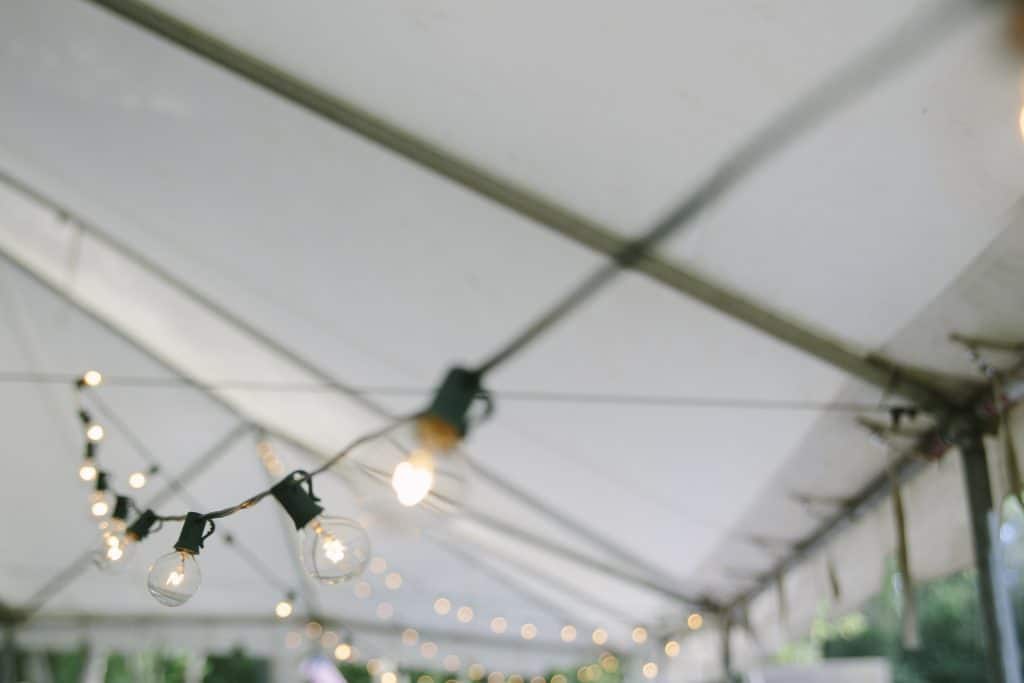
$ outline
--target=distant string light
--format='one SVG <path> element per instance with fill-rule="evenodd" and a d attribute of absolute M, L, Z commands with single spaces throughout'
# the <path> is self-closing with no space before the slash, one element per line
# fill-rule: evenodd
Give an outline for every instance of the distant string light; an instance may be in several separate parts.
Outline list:
<path fill-rule="evenodd" d="M 694 631 L 699 630 L 703 626 L 704 620 L 700 613 L 691 613 L 687 619 L 687 625 L 689 629 Z"/>

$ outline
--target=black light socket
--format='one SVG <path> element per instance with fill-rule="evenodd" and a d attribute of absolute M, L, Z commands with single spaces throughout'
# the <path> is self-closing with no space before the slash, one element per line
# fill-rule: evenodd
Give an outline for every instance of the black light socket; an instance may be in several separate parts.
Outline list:
<path fill-rule="evenodd" d="M 128 527 L 127 534 L 133 536 L 140 541 L 147 537 L 157 521 L 157 515 L 153 510 L 147 509 Z"/>
<path fill-rule="evenodd" d="M 481 396 L 481 374 L 464 368 L 456 367 L 449 370 L 425 414 L 439 419 L 452 426 L 460 436 L 465 436 L 469 427 L 467 416 L 470 408 L 475 400 Z"/>
<path fill-rule="evenodd" d="M 195 555 L 199 554 L 201 548 L 203 544 L 207 522 L 206 518 L 201 514 L 193 512 L 188 512 L 183 523 L 181 532 L 175 545 L 175 549 Z"/>
<path fill-rule="evenodd" d="M 96 478 L 95 491 L 105 491 L 109 489 L 108 476 L 106 472 L 99 471 Z"/>
<path fill-rule="evenodd" d="M 294 523 L 297 530 L 302 528 L 312 520 L 323 512 L 323 508 L 318 504 L 315 497 L 303 487 L 304 480 L 302 472 L 292 472 L 271 489 L 271 493 L 282 506 Z"/>
<path fill-rule="evenodd" d="M 129 512 L 130 500 L 127 496 L 117 496 L 112 516 L 113 519 L 126 520 Z"/>

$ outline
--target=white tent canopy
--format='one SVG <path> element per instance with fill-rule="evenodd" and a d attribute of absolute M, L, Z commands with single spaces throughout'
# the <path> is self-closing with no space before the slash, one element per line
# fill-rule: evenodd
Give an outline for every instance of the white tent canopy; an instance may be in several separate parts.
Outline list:
<path fill-rule="evenodd" d="M 176 476 L 241 423 L 262 427 L 287 468 L 304 468 L 386 421 L 347 386 L 394 414 L 420 408 L 449 365 L 478 362 L 601 264 L 606 258 L 85 1 L 13 0 L 0 9 L 0 167 L 11 182 L 0 185 L 0 373 L 8 474 L 0 483 L 5 553 L 0 562 L 0 601 L 15 607 L 95 542 L 76 471 L 82 442 L 71 385 L 38 381 L 99 368 L 110 380 L 95 393 L 130 431 L 109 422 L 101 462 L 120 478 L 143 466 L 133 435 Z M 466 447 L 479 466 L 464 513 L 438 535 L 409 537 L 368 523 L 375 551 L 403 581 L 395 591 L 371 573 L 369 599 L 349 587 L 304 587 L 299 611 L 351 629 L 361 655 L 436 669 L 445 655 L 526 676 L 595 659 L 589 631 L 605 627 L 611 648 L 655 659 L 660 638 L 682 635 L 695 602 L 729 603 L 747 592 L 823 520 L 793 494 L 843 499 L 861 492 L 888 464 L 846 406 L 886 403 L 887 393 L 640 273 L 627 272 L 487 380 L 499 403 L 496 417 L 473 432 Z M 162 0 L 153 4 L 442 148 L 630 237 L 636 237 L 727 154 L 798 97 L 913 18 L 948 6 L 939 2 L 772 5 L 735 3 L 468 5 L 433 0 L 392 4 L 296 3 Z M 928 381 L 960 399 L 981 380 L 950 332 L 1017 341 L 1024 336 L 1018 296 L 1023 280 L 1019 61 L 1007 45 L 1001 12 L 962 12 L 942 38 L 764 164 L 660 250 L 661 256 L 810 330 L 841 340 L 848 351 L 928 371 Z M 28 642 L 156 643 L 214 650 L 241 642 L 261 652 L 283 652 L 289 628 L 270 619 L 280 592 L 219 538 L 227 530 L 282 583 L 299 589 L 290 531 L 271 501 L 225 520 L 200 557 L 204 587 L 190 603 L 170 613 L 145 595 L 145 564 L 173 542 L 172 524 L 146 543 L 130 576 L 86 571 L 61 587 L 20 634 Z M 876 591 L 893 544 L 891 514 L 885 505 L 863 515 L 785 575 L 789 628 L 800 629 L 829 594 L 825 558 L 836 565 L 847 608 Z M 973 562 L 959 461 L 948 456 L 917 476 L 906 491 L 912 565 L 921 577 L 939 576 Z M 233 504 L 271 483 L 245 428 L 187 487 L 209 509 Z M 759 643 L 735 634 L 738 662 L 753 662 L 785 638 L 776 594 L 767 590 L 749 606 Z M 712 614 L 707 629 L 689 637 L 667 671 L 672 680 L 709 678 L 720 664 Z M 323 476 L 316 487 L 330 510 L 361 516 L 340 477 Z M 469 624 L 434 612 L 439 595 L 475 610 Z M 399 640 L 405 626 L 440 644 L 431 659 Z M 190 502 L 172 494 L 160 507 L 181 513 Z M 572 645 L 558 639 L 567 622 L 581 633 Z M 629 639 L 637 624 L 653 633 L 642 646 Z M 488 626 L 499 615 L 510 623 L 504 635 Z M 145 491 L 151 496 L 167 482 L 157 474 Z M 533 641 L 518 635 L 527 622 L 538 627 Z"/>

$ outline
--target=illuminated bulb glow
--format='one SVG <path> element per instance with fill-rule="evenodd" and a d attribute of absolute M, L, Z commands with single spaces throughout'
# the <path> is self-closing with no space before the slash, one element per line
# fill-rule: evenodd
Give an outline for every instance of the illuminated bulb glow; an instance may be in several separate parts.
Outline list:
<path fill-rule="evenodd" d="M 505 632 L 507 628 L 507 620 L 502 617 L 496 617 L 491 620 L 490 625 L 492 631 L 497 634 L 500 634 Z"/>
<path fill-rule="evenodd" d="M 96 479 L 98 471 L 94 464 L 90 462 L 87 462 L 80 467 L 79 472 L 79 477 L 84 481 L 92 481 Z"/>
<path fill-rule="evenodd" d="M 561 630 L 560 634 L 563 642 L 573 642 L 576 638 L 577 632 L 574 626 L 570 625 L 565 625 Z"/>
<path fill-rule="evenodd" d="M 647 639 L 647 630 L 643 627 L 637 626 L 632 631 L 632 639 L 635 643 L 639 644 L 644 643 Z"/>
<path fill-rule="evenodd" d="M 102 382 L 103 377 L 101 373 L 95 370 L 89 370 L 82 375 L 82 380 L 85 385 L 91 387 L 99 386 Z"/>
<path fill-rule="evenodd" d="M 326 532 L 319 523 L 315 523 L 314 530 L 316 534 L 322 538 L 322 551 L 325 557 L 334 564 L 337 564 L 344 560 L 346 553 L 346 547 L 341 541 L 331 534 Z"/>
<path fill-rule="evenodd" d="M 703 617 L 698 613 L 692 613 L 687 620 L 687 624 L 690 629 L 695 631 L 700 629 L 703 624 Z"/>
<path fill-rule="evenodd" d="M 606 642 L 608 638 L 608 634 L 606 630 L 602 628 L 598 628 L 593 631 L 592 638 L 593 642 L 598 645 L 602 645 Z"/>
<path fill-rule="evenodd" d="M 184 579 L 184 565 L 179 565 L 178 569 L 169 573 L 165 581 L 165 585 L 175 587 L 181 585 Z"/>
<path fill-rule="evenodd" d="M 86 436 L 90 441 L 97 442 L 103 439 L 105 432 L 101 424 L 93 423 L 86 428 Z"/>
<path fill-rule="evenodd" d="M 666 655 L 670 657 L 675 657 L 679 655 L 680 651 L 680 645 L 677 641 L 671 640 L 665 644 L 664 650 Z"/>
<path fill-rule="evenodd" d="M 146 475 L 142 472 L 134 472 L 129 477 L 128 482 L 130 487 L 134 489 L 141 489 L 146 485 L 147 481 Z"/>
<path fill-rule="evenodd" d="M 657 676 L 658 672 L 658 667 L 656 663 L 652 662 L 648 662 L 643 665 L 642 669 L 642 673 L 645 679 L 653 679 Z"/>
<path fill-rule="evenodd" d="M 293 612 L 293 606 L 291 602 L 287 600 L 281 600 L 275 607 L 275 613 L 278 618 L 284 619 L 289 617 Z"/>
<path fill-rule="evenodd" d="M 111 561 L 115 562 L 120 560 L 124 556 L 124 552 L 117 544 L 113 544 L 106 550 L 106 557 Z"/>
<path fill-rule="evenodd" d="M 536 626 L 530 623 L 522 625 L 520 632 L 521 637 L 526 640 L 531 640 L 537 636 L 537 630 Z"/>
<path fill-rule="evenodd" d="M 340 661 L 347 661 L 352 655 L 352 649 L 350 645 L 343 643 L 335 647 L 334 654 L 335 658 Z"/>
<path fill-rule="evenodd" d="M 400 504 L 407 507 L 411 507 L 416 505 L 426 498 L 434 484 L 434 473 L 433 458 L 429 452 L 421 449 L 412 452 L 408 459 L 398 464 L 394 469 L 391 483 Z"/>
<path fill-rule="evenodd" d="M 109 504 L 104 500 L 99 500 L 92 503 L 90 508 L 91 514 L 95 517 L 103 517 L 107 515 L 109 511 Z"/>

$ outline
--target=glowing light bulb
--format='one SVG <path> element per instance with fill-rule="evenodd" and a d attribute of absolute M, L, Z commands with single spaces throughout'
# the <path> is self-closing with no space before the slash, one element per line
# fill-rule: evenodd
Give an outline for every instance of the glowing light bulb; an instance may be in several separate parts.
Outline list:
<path fill-rule="evenodd" d="M 680 651 L 680 646 L 679 641 L 671 640 L 665 643 L 664 650 L 666 655 L 673 658 L 679 655 Z"/>
<path fill-rule="evenodd" d="M 408 460 L 398 463 L 395 467 L 392 475 L 391 484 L 401 505 L 408 507 L 416 505 L 423 501 L 431 491 L 434 481 L 434 471 L 433 456 L 427 451 L 419 449 L 411 453 Z"/>
<path fill-rule="evenodd" d="M 124 517 L 127 513 L 127 506 L 119 500 L 111 518 L 100 523 L 100 547 L 94 555 L 94 563 L 102 570 L 116 571 L 128 565 L 136 546 L 134 536 L 127 534 L 127 527 Z"/>
<path fill-rule="evenodd" d="M 86 428 L 86 436 L 90 441 L 95 442 L 101 441 L 104 437 L 105 433 L 103 426 L 97 423 L 90 423 Z"/>
<path fill-rule="evenodd" d="M 79 470 L 79 475 L 80 479 L 87 482 L 94 481 L 98 475 L 98 470 L 91 458 L 87 459 L 81 466 Z"/>
<path fill-rule="evenodd" d="M 89 387 L 95 387 L 100 385 L 103 379 L 102 375 L 99 371 L 93 370 L 87 370 L 82 377 L 82 383 Z"/>
<path fill-rule="evenodd" d="M 377 522 L 399 528 L 420 528 L 438 522 L 441 515 L 457 511 L 465 501 L 468 464 L 458 445 L 470 429 L 491 411 L 489 395 L 481 386 L 479 372 L 454 367 L 447 375 L 425 411 L 354 447 L 339 465 L 339 473 L 346 477 L 364 508 L 372 512 Z"/>
<path fill-rule="evenodd" d="M 93 518 L 100 519 L 107 517 L 111 511 L 111 497 L 108 491 L 104 490 L 97 490 L 90 493 L 89 506 L 90 513 Z"/>
<path fill-rule="evenodd" d="M 144 472 L 136 471 L 129 475 L 128 482 L 130 487 L 134 489 L 141 489 L 147 484 L 147 478 Z"/>
<path fill-rule="evenodd" d="M 335 658 L 340 661 L 347 661 L 352 655 L 352 647 L 346 643 L 342 643 L 335 648 L 334 653 Z"/>
<path fill-rule="evenodd" d="M 363 571 L 370 558 L 370 542 L 363 528 L 356 521 L 346 518 L 318 515 L 299 531 L 302 550 L 301 557 L 304 568 L 310 576 L 326 584 L 336 584 L 359 576 Z"/>
<path fill-rule="evenodd" d="M 198 563 L 192 553 L 180 550 L 176 550 L 157 559 L 150 568 L 147 583 L 148 592 L 161 604 L 171 607 L 180 606 L 189 600 L 199 589 L 201 582 L 201 574 Z"/>
<path fill-rule="evenodd" d="M 562 628 L 560 632 L 560 636 L 563 642 L 574 642 L 577 636 L 577 632 L 575 627 L 571 625 L 567 625 Z"/>
<path fill-rule="evenodd" d="M 293 612 L 293 603 L 289 600 L 285 599 L 278 602 L 275 607 L 275 615 L 281 619 L 285 619 L 291 616 Z"/>
<path fill-rule="evenodd" d="M 704 620 L 700 614 L 695 612 L 695 613 L 690 614 L 687 620 L 687 625 L 690 629 L 695 631 L 700 629 L 703 625 Z"/>
<path fill-rule="evenodd" d="M 648 635 L 647 631 L 644 627 L 638 626 L 633 629 L 631 634 L 633 642 L 639 644 L 646 642 Z"/>
<path fill-rule="evenodd" d="M 643 665 L 642 669 L 642 673 L 643 677 L 650 680 L 656 678 L 658 671 L 658 665 L 654 662 L 648 662 Z"/>

